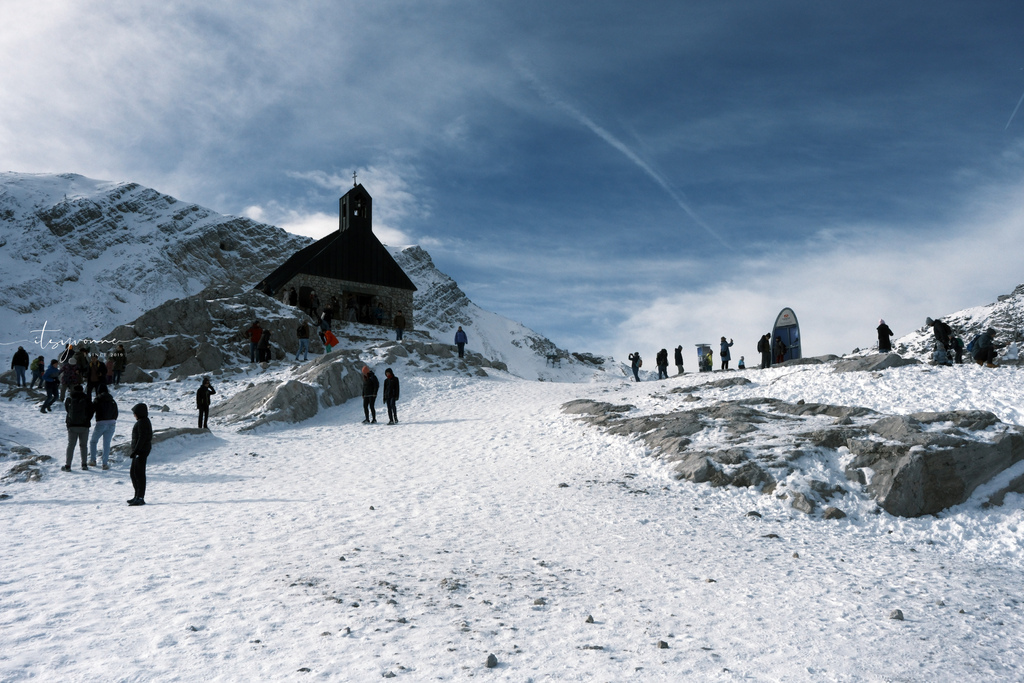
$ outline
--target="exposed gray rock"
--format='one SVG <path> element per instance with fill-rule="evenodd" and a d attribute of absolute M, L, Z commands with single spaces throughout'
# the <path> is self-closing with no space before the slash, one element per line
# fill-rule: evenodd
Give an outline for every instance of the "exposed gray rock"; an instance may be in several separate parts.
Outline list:
<path fill-rule="evenodd" d="M 858 484 L 852 493 L 872 496 L 885 511 L 902 516 L 921 516 L 964 502 L 977 486 L 1024 458 L 1024 431 L 998 422 L 993 414 L 982 411 L 952 411 L 885 416 L 864 408 L 811 403 L 789 403 L 775 399 L 757 398 L 714 403 L 703 408 L 636 416 L 615 412 L 613 404 L 587 400 L 569 402 L 563 410 L 612 434 L 638 438 L 671 469 L 671 477 L 716 486 L 759 487 L 768 494 L 794 474 L 797 492 L 788 494 L 793 507 L 812 514 L 817 504 L 851 492 L 844 487 L 807 475 L 820 469 L 824 456 L 845 446 L 852 456 L 839 467 L 832 464 L 834 480 L 844 478 Z M 991 498 L 991 504 L 1000 504 L 1008 492 L 1024 488 L 1024 476 Z M 723 444 L 716 450 L 694 447 L 695 443 L 706 444 L 710 441 Z"/>
<path fill-rule="evenodd" d="M 172 428 L 160 429 L 154 430 L 152 442 L 154 446 L 160 443 L 179 437 L 184 436 L 209 435 L 210 431 L 206 429 L 194 428 L 184 428 L 176 427 Z M 131 443 L 125 442 L 111 447 L 111 454 L 119 461 L 130 455 Z"/>
<path fill-rule="evenodd" d="M 878 371 L 891 368 L 921 363 L 917 358 L 904 358 L 895 353 L 886 354 L 875 354 L 836 362 L 833 372 L 863 372 Z"/>
<path fill-rule="evenodd" d="M 43 475 L 41 464 L 52 460 L 52 456 L 36 454 L 17 461 L 0 479 L 0 481 L 9 482 L 36 482 L 41 480 Z"/>
<path fill-rule="evenodd" d="M 814 513 L 815 508 L 815 504 L 813 500 L 809 498 L 803 493 L 797 493 L 793 495 L 791 502 L 791 507 L 808 514 Z"/>
<path fill-rule="evenodd" d="M 904 616 L 903 612 L 899 609 L 895 609 L 890 613 L 889 618 L 893 620 L 904 621 Z"/>
<path fill-rule="evenodd" d="M 494 654 L 489 654 L 485 662 L 486 668 L 495 668 L 498 664 L 498 660 Z"/>
<path fill-rule="evenodd" d="M 841 519 L 847 517 L 846 513 L 840 509 L 835 507 L 829 507 L 825 508 L 822 515 L 823 519 Z"/>
<path fill-rule="evenodd" d="M 140 367 L 134 363 L 127 365 L 121 376 L 121 381 L 125 383 L 149 383 L 153 382 L 153 378 Z"/>
<path fill-rule="evenodd" d="M 879 460 L 873 466 L 875 474 L 867 488 L 889 514 L 910 517 L 936 513 L 948 507 L 965 502 L 979 485 L 1024 458 L 1024 435 L 1018 432 L 1006 432 L 997 435 L 990 441 L 969 441 L 955 447 L 926 448 L 918 446 L 897 460 Z"/>
<path fill-rule="evenodd" d="M 810 357 L 788 360 L 781 363 L 774 364 L 774 366 L 783 366 L 787 367 L 791 366 L 810 365 L 815 365 L 833 362 L 839 359 L 841 357 L 831 354 L 827 354 L 823 356 Z"/>

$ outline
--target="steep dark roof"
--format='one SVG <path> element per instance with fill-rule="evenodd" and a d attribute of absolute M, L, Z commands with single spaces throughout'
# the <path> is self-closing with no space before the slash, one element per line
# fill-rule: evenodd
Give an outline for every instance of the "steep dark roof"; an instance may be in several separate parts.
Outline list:
<path fill-rule="evenodd" d="M 297 252 L 265 279 L 265 285 L 274 293 L 299 273 L 355 282 L 416 291 L 416 287 L 382 244 L 370 230 L 350 230 L 336 231 Z"/>

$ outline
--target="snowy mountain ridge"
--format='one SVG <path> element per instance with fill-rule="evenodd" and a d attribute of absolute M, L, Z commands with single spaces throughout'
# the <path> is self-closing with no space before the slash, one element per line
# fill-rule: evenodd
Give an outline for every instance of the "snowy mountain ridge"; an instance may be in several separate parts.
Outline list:
<path fill-rule="evenodd" d="M 97 181 L 74 174 L 51 175 L 0 173 L 0 275 L 6 286 L 0 294 L 0 314 L 6 319 L 1 339 L 9 343 L 25 338 L 24 329 L 37 329 L 43 322 L 68 334 L 87 338 L 130 319 L 168 299 L 193 295 L 212 283 L 258 281 L 263 271 L 283 261 L 283 256 L 305 246 L 310 240 L 246 218 L 225 216 L 134 183 Z"/>
<path fill-rule="evenodd" d="M 187 203 L 135 183 L 98 181 L 74 174 L 61 175 L 0 173 L 0 276 L 7 286 L 0 295 L 0 344 L 5 346 L 35 343 L 44 325 L 47 339 L 98 338 L 169 301 L 194 296 L 211 286 L 244 287 L 256 284 L 287 257 L 311 242 L 310 238 L 293 235 L 277 227 L 248 219 L 223 215 L 203 207 Z M 473 303 L 451 278 L 437 270 L 426 250 L 416 246 L 390 249 L 396 259 L 420 290 L 415 293 L 416 325 L 438 341 L 451 343 L 456 327 L 462 324 L 470 338 L 468 348 L 508 367 L 511 373 L 530 378 L 585 379 L 597 371 L 597 365 L 579 362 L 542 335 L 521 324 L 485 310 Z M 557 373 L 544 370 L 554 356 L 563 367 Z"/>
<path fill-rule="evenodd" d="M 978 334 L 990 327 L 996 330 L 996 345 L 1007 345 L 1014 342 L 1020 347 L 1024 330 L 1024 283 L 1016 287 L 1010 295 L 1001 295 L 995 303 L 968 308 L 946 315 L 932 317 L 945 321 L 952 329 L 954 335 L 959 335 L 966 345 Z M 935 337 L 931 327 L 923 326 L 894 340 L 894 349 L 903 355 L 929 359 L 933 350 Z"/>

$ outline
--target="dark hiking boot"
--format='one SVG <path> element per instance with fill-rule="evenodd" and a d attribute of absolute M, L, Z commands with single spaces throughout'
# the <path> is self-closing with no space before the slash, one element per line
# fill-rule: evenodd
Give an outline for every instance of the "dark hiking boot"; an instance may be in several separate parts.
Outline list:
<path fill-rule="evenodd" d="M 104 470 L 108 470 L 110 469 L 108 464 L 103 464 L 101 469 Z"/>
<path fill-rule="evenodd" d="M 376 424 L 377 422 L 375 418 L 371 420 L 371 424 Z"/>
<path fill-rule="evenodd" d="M 146 504 L 144 500 L 140 498 L 135 498 L 137 499 L 134 499 L 127 504 L 130 506 L 141 506 Z"/>
<path fill-rule="evenodd" d="M 88 470 L 89 468 L 90 467 L 86 464 L 84 462 L 81 466 L 81 469 L 84 470 Z"/>
<path fill-rule="evenodd" d="M 91 459 L 88 461 L 88 465 L 91 466 L 95 466 L 97 465 L 97 461 L 95 459 Z"/>
<path fill-rule="evenodd" d="M 67 465 L 60 467 L 61 471 L 70 472 L 71 470 L 70 466 Z"/>
<path fill-rule="evenodd" d="M 361 422 L 364 424 L 368 424 L 370 422 L 369 419 L 365 419 Z"/>
<path fill-rule="evenodd" d="M 133 502 L 137 500 L 137 497 L 132 497 L 134 498 L 129 499 L 126 501 L 129 505 L 133 503 Z"/>

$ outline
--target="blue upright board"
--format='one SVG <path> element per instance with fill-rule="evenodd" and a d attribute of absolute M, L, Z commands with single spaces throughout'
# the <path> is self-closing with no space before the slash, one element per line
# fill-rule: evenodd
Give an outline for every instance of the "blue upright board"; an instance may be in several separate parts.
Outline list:
<path fill-rule="evenodd" d="M 783 361 L 801 358 L 801 348 L 799 324 L 793 310 L 787 307 L 780 312 L 773 326 L 772 339 L 772 364 L 779 363 L 777 344 L 777 339 L 781 339 L 786 350 L 782 357 Z"/>

